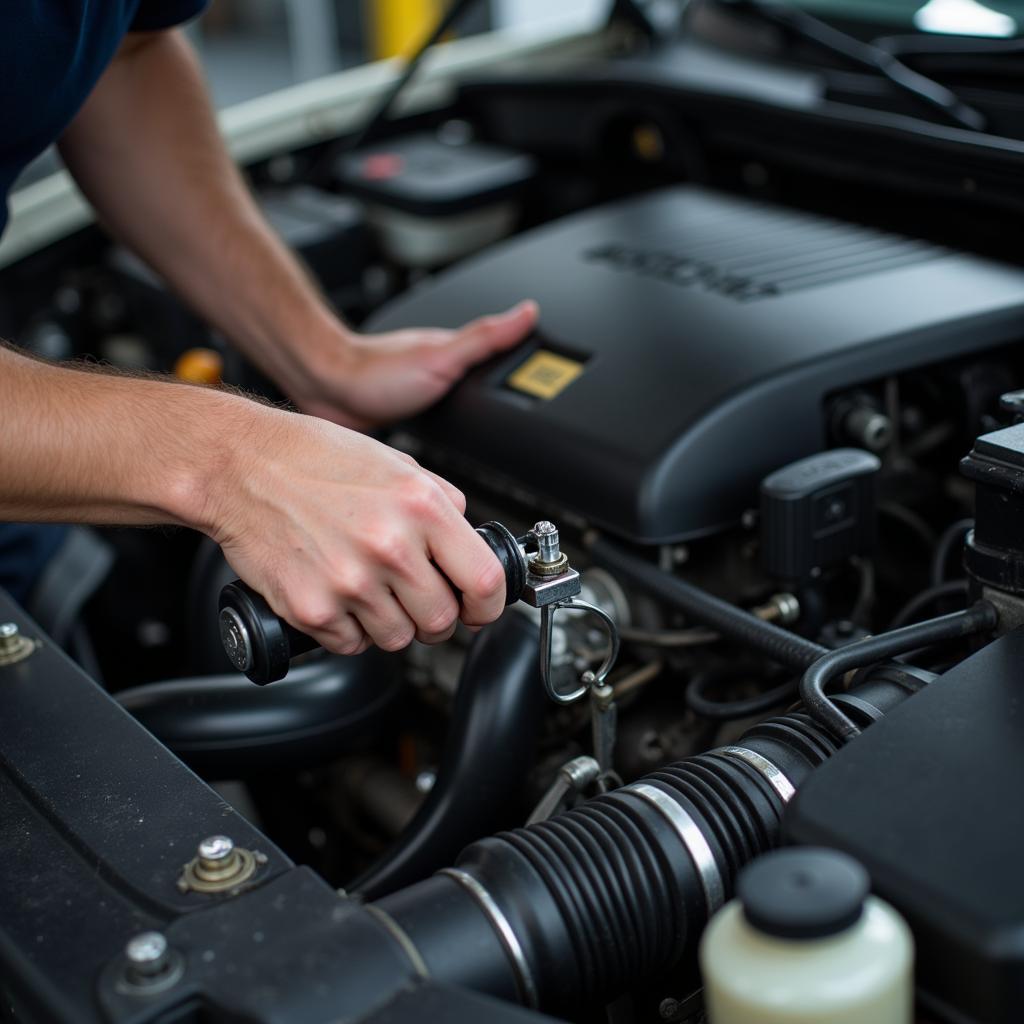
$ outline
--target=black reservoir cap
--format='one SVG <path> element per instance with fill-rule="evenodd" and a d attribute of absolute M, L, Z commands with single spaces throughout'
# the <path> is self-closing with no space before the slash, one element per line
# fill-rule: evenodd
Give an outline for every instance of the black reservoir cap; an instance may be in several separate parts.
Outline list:
<path fill-rule="evenodd" d="M 508 197 L 518 192 L 535 177 L 536 165 L 532 157 L 507 148 L 476 142 L 449 144 L 429 134 L 423 133 L 396 138 L 342 156 L 335 165 L 336 180 L 348 190 L 363 199 L 419 216 L 432 217 L 461 213 Z"/>
<path fill-rule="evenodd" d="M 869 555 L 874 547 L 876 525 L 875 508 L 875 477 L 881 464 L 876 456 L 862 449 L 844 448 L 820 453 L 790 464 L 766 477 L 761 483 L 761 548 L 763 569 L 770 574 L 788 580 L 803 580 L 818 571 L 838 565 L 853 555 Z"/>
<path fill-rule="evenodd" d="M 743 907 L 744 915 L 752 927 L 768 935 L 792 940 L 807 940 L 835 935 L 847 930 L 860 919 L 870 886 L 867 873 L 857 861 L 842 852 L 820 847 L 782 848 L 758 858 L 740 873 L 737 883 L 737 895 Z"/>

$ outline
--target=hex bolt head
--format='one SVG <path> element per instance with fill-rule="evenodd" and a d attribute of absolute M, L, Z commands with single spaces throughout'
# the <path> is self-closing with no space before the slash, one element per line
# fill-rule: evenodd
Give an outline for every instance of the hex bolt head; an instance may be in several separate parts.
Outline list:
<path fill-rule="evenodd" d="M 134 936 L 125 946 L 125 955 L 129 965 L 130 974 L 137 979 L 151 978 L 162 973 L 167 968 L 169 961 L 169 947 L 164 935 L 156 931 L 147 931 Z"/>
<path fill-rule="evenodd" d="M 233 840 L 229 837 L 222 835 L 215 835 L 203 839 L 199 844 L 197 853 L 200 863 L 204 866 L 212 868 L 220 868 L 235 854 L 235 846 Z"/>

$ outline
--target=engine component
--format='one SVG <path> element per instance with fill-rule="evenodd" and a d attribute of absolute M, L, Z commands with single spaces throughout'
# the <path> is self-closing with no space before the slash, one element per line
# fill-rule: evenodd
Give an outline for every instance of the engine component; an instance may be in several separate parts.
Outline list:
<path fill-rule="evenodd" d="M 516 200 L 537 173 L 534 160 L 528 154 L 467 140 L 454 145 L 427 133 L 405 136 L 339 157 L 334 168 L 338 184 L 367 203 L 367 217 L 379 233 L 384 250 L 401 265 L 419 268 L 443 265 L 501 239 L 513 227 L 518 209 Z"/>
<path fill-rule="evenodd" d="M 523 616 L 507 615 L 479 634 L 463 667 L 442 762 L 428 797 L 399 839 L 382 860 L 346 888 L 371 900 L 426 876 L 451 861 L 466 844 L 490 831 L 516 823 L 516 797 L 521 794 L 524 767 L 534 756 L 545 700 L 538 673 L 538 641 L 536 629 Z"/>
<path fill-rule="evenodd" d="M 1019 1020 L 1024 993 L 1024 906 L 1021 902 L 1019 784 L 1024 768 L 1024 746 L 1021 742 L 1019 666 L 1024 655 L 1024 631 L 1017 628 L 959 664 L 847 746 L 807 782 L 786 813 L 785 835 L 792 842 L 829 845 L 855 856 L 870 873 L 873 889 L 902 913 L 913 930 L 921 954 L 916 980 L 925 1005 L 942 1019 L 1003 1024 Z"/>
<path fill-rule="evenodd" d="M 362 748 L 376 738 L 391 715 L 401 689 L 400 662 L 373 649 L 355 658 L 327 656 L 296 667 L 280 685 L 260 694 L 242 676 L 230 674 L 157 682 L 117 692 L 116 700 L 181 759 L 208 778 L 234 778 L 271 767 L 278 769 L 293 765 L 306 766 Z"/>
<path fill-rule="evenodd" d="M 999 600 L 998 594 L 1024 596 L 1024 538 L 1021 526 L 1024 521 L 1024 424 L 1019 424 L 978 437 L 970 454 L 961 461 L 961 472 L 975 483 L 976 512 L 974 529 L 967 534 L 964 563 L 969 575 L 982 593 L 996 592 L 992 599 Z M 1019 609 L 1014 617 L 1015 625 L 1024 620 Z"/>
<path fill-rule="evenodd" d="M 16 623 L 12 622 L 2 622 L 0 626 L 0 667 L 15 664 L 30 656 L 35 649 L 36 641 L 22 635 Z"/>
<path fill-rule="evenodd" d="M 233 665 L 253 682 L 261 686 L 285 677 L 292 658 L 320 647 L 316 640 L 296 629 L 275 614 L 265 599 L 241 581 L 237 580 L 223 588 L 220 600 L 220 629 L 223 646 Z M 527 561 L 519 543 L 505 527 L 497 523 L 486 523 L 477 530 L 501 563 L 505 572 L 507 605 L 520 598 L 528 582 Z M 573 578 L 566 587 L 566 581 L 552 577 L 536 589 L 568 597 L 574 583 L 578 589 L 578 574 L 573 573 Z"/>
<path fill-rule="evenodd" d="M 835 742 L 804 713 L 796 712 L 754 726 L 735 744 L 686 759 L 548 820 L 472 844 L 453 867 L 375 904 L 399 925 L 432 975 L 471 988 L 534 1005 L 565 1009 L 611 994 L 676 962 L 695 942 L 706 921 L 729 897 L 736 874 L 748 861 L 777 844 L 783 808 L 810 772 L 835 751 Z M 905 699 L 912 690 L 896 677 L 865 681 L 849 694 L 836 696 L 864 726 Z"/>
<path fill-rule="evenodd" d="M 1017 340 L 1024 299 L 1024 271 L 928 244 L 688 185 L 652 192 L 562 219 L 494 247 L 391 303 L 367 325 L 380 330 L 432 322 L 451 327 L 529 296 L 540 301 L 542 323 L 530 343 L 471 374 L 445 403 L 407 427 L 426 456 L 506 494 L 514 488 L 635 542 L 664 543 L 698 536 L 739 521 L 764 475 L 825 447 L 827 398 L 852 385 Z"/>
<path fill-rule="evenodd" d="M 713 918 L 701 939 L 700 956 L 706 1007 L 711 1020 L 725 1024 L 772 1024 L 828 1021 L 837 1024 L 911 1024 L 913 1017 L 913 940 L 907 925 L 889 905 L 868 894 L 868 876 L 862 867 L 846 855 L 823 848 L 782 849 L 758 858 L 738 875 L 737 898 Z"/>
<path fill-rule="evenodd" d="M 660 571 L 652 564 L 607 540 L 600 538 L 591 546 L 591 553 L 597 562 L 615 574 L 622 583 L 629 582 L 659 597 L 669 605 L 682 611 L 696 622 L 709 626 L 722 635 L 742 645 L 761 652 L 783 665 L 804 670 L 829 652 L 827 648 L 739 608 L 683 580 Z"/>
<path fill-rule="evenodd" d="M 196 856 L 185 865 L 177 884 L 180 891 L 208 894 L 223 893 L 236 893 L 253 879 L 260 867 L 268 862 L 266 854 L 238 847 L 229 836 L 215 835 L 203 839 L 199 844 Z"/>
<path fill-rule="evenodd" d="M 558 529 L 550 522 L 541 520 L 526 537 L 517 539 L 500 523 L 488 523 L 476 529 L 502 564 L 505 573 L 506 606 L 520 599 L 541 611 L 540 672 L 546 694 L 557 704 L 573 703 L 592 688 L 600 690 L 616 659 L 620 647 L 615 619 L 600 607 L 578 599 L 582 586 L 579 573 L 570 566 L 566 555 L 560 550 Z M 275 614 L 266 600 L 239 579 L 223 587 L 220 600 L 220 629 L 224 649 L 233 664 L 253 682 L 262 685 L 282 678 L 287 672 L 290 659 L 319 647 L 317 641 L 296 629 Z M 558 691 L 552 676 L 552 643 L 555 611 L 565 608 L 589 613 L 601 622 L 608 640 L 608 653 L 598 670 L 585 672 L 578 687 L 569 692 Z M 535 542 L 538 551 L 527 559 L 522 545 Z"/>
<path fill-rule="evenodd" d="M 0 746 L 1 845 L 16 870 L 0 875 L 0 974 L 16 979 L 14 1004 L 47 1019 L 83 1019 L 82 1008 L 99 1004 L 107 1021 L 163 1019 L 187 993 L 220 1016 L 255 1020 L 366 1020 L 399 990 L 424 977 L 512 1000 L 578 1007 L 591 996 L 619 991 L 690 951 L 707 917 L 723 903 L 741 866 L 777 842 L 784 807 L 812 771 L 835 752 L 836 742 L 800 710 L 753 727 L 736 743 L 684 760 L 545 822 L 475 843 L 460 857 L 457 866 L 368 906 L 344 900 L 306 870 L 292 868 L 275 847 L 239 818 L 47 644 L 31 660 L 3 670 L 13 676 L 0 690 L 0 713 L 7 724 Z M 205 896 L 178 891 L 182 844 L 225 831 L 241 846 L 267 852 L 253 889 Z M 184 959 L 181 979 L 140 1006 L 137 994 L 124 992 L 124 944 L 133 934 L 157 927 Z M 916 688 L 902 671 L 872 673 L 849 692 L 833 697 L 863 727 L 900 704 Z M 24 873 L 49 864 L 52 890 L 42 905 L 24 900 Z M 63 749 L 61 762 L 38 757 L 37 738 L 44 721 Z M 94 740 L 97 733 L 116 743 L 122 757 L 113 766 Z M 97 815 L 89 795 L 105 793 L 116 814 Z M 98 941 L 84 944 L 69 919 L 91 928 Z M 1009 738 L 1014 720 L 1000 707 L 1001 722 Z M 34 942 L 42 927 L 52 939 L 41 949 Z M 22 628 L 22 616 L 2 604 L 2 611 Z M 970 701 L 977 688 L 963 685 L 955 691 Z M 530 628 L 509 616 L 499 626 Z M 38 700 L 42 679 L 50 701 Z"/>
<path fill-rule="evenodd" d="M 892 421 L 877 405 L 874 401 L 865 396 L 857 395 L 839 402 L 833 408 L 831 417 L 836 434 L 845 441 L 872 452 L 879 453 L 885 451 L 893 441 L 895 431 Z"/>
<path fill-rule="evenodd" d="M 802 459 L 771 474 L 760 485 L 761 560 L 764 571 L 775 577 L 793 581 L 802 581 L 855 557 L 872 554 L 875 537 L 875 478 L 881 464 L 876 456 L 858 449 L 837 449 Z"/>
<path fill-rule="evenodd" d="M 1000 621 L 995 606 L 985 601 L 981 601 L 966 610 L 900 628 L 889 632 L 859 640 L 826 654 L 807 669 L 800 682 L 800 695 L 809 713 L 823 726 L 844 742 L 860 734 L 860 727 L 824 692 L 828 682 L 848 671 L 932 645 L 984 633 L 991 633 Z"/>

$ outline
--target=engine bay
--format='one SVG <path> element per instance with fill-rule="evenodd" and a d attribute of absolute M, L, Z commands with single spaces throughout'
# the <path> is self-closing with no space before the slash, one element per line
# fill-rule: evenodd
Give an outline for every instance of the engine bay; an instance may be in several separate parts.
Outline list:
<path fill-rule="evenodd" d="M 1017 214 L 989 182 L 1002 173 L 993 153 L 905 113 L 850 120 L 831 101 L 800 106 L 801 75 L 743 56 L 752 84 L 721 87 L 719 62 L 742 60 L 700 41 L 705 64 L 618 39 L 607 55 L 553 72 L 476 73 L 443 106 L 395 121 L 384 138 L 339 160 L 336 141 L 276 155 L 246 168 L 263 210 L 346 319 L 368 331 L 458 324 L 529 297 L 540 304 L 539 328 L 522 345 L 476 369 L 437 407 L 381 436 L 464 491 L 472 524 L 500 524 L 519 583 L 500 621 L 439 646 L 347 657 L 285 645 L 283 678 L 253 687 L 222 647 L 222 592 L 236 577 L 213 541 L 183 529 L 76 528 L 71 563 L 21 608 L 0 592 L 0 710 L 1 989 L 16 1021 L 588 1021 L 695 1024 L 707 1018 L 697 951 L 703 926 L 733 897 L 742 868 L 779 846 L 824 846 L 856 857 L 878 895 L 906 918 L 915 939 L 915 1021 L 1019 1021 L 1024 1001 L 1024 893 L 1016 868 L 1019 665 L 1024 579 L 1024 271 L 1006 226 Z M 198 357 L 218 381 L 276 402 L 282 397 L 147 269 L 93 226 L 3 267 L 0 333 L 42 358 L 99 360 L 124 370 L 190 375 Z M 140 976 L 123 946 L 136 933 L 166 935 L 158 972 Z M 942 145 L 972 169 L 951 197 Z M 916 190 L 905 187 L 909 169 L 931 164 Z"/>

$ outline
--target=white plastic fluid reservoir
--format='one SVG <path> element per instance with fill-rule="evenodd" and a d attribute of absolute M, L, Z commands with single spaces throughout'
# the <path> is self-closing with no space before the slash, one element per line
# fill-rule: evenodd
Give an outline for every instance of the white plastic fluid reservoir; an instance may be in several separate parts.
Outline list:
<path fill-rule="evenodd" d="M 806 847 L 779 850 L 759 858 L 740 873 L 736 897 L 713 918 L 702 937 L 699 954 L 709 1024 L 911 1024 L 913 1017 L 913 938 L 904 920 L 890 905 L 869 894 L 869 880 L 863 868 L 850 857 L 832 850 Z"/>

